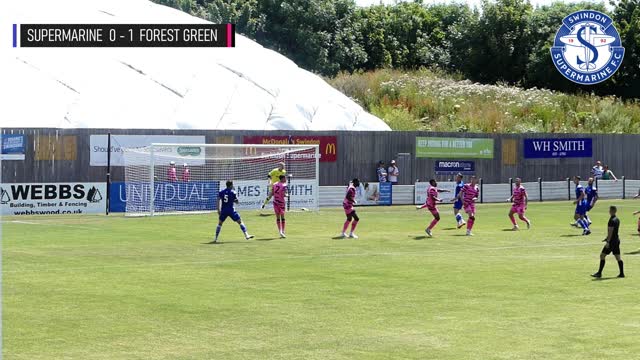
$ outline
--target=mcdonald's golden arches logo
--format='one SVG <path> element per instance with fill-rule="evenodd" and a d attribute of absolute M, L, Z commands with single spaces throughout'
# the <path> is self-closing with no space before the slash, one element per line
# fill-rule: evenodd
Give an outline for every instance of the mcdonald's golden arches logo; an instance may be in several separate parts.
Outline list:
<path fill-rule="evenodd" d="M 336 144 L 334 143 L 327 143 L 325 147 L 325 154 L 331 154 L 336 155 Z"/>

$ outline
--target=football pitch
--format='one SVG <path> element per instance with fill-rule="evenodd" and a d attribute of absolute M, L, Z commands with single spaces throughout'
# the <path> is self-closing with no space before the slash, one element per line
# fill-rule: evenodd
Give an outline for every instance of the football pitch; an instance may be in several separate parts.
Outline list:
<path fill-rule="evenodd" d="M 357 208 L 361 220 L 357 232 L 361 239 L 338 239 L 344 218 L 342 209 L 324 209 L 317 213 L 287 213 L 287 239 L 279 239 L 272 213 L 239 210 L 254 240 L 244 240 L 237 224 L 228 221 L 222 229 L 220 245 L 209 245 L 217 221 L 214 215 L 164 216 L 143 219 L 112 216 L 3 218 L 3 352 L 5 359 L 564 359 L 628 359 L 640 357 L 640 257 L 640 239 L 636 234 L 637 219 L 630 214 L 640 208 L 640 201 L 600 201 L 591 214 L 593 235 L 581 237 L 581 230 L 569 226 L 574 206 L 569 202 L 530 203 L 528 214 L 534 224 L 531 230 L 509 231 L 508 203 L 479 205 L 474 237 L 464 237 L 464 229 L 456 230 L 450 204 L 439 205 L 443 217 L 430 239 L 423 232 L 432 215 L 409 206 Z M 618 204 L 626 279 L 615 279 L 618 269 L 614 258 L 609 256 L 601 281 L 588 276 L 596 271 L 610 204 Z"/>

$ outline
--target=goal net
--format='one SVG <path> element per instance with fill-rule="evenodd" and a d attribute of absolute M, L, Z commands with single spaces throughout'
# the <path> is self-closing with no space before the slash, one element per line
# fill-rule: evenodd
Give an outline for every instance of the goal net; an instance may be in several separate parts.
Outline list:
<path fill-rule="evenodd" d="M 218 203 L 217 197 L 220 190 L 224 189 L 227 180 L 232 180 L 239 199 L 238 210 L 259 209 L 267 198 L 269 181 L 268 173 L 278 167 L 279 163 L 284 163 L 289 187 L 288 207 L 292 210 L 298 209 L 317 210 L 319 206 L 319 183 L 318 179 L 319 159 L 319 149 L 317 145 L 266 145 L 250 144 L 246 145 L 224 144 L 153 144 L 147 147 L 126 149 L 124 153 L 125 171 L 125 184 L 124 197 L 127 215 L 150 215 L 191 213 L 216 211 Z M 267 204 L 267 208 L 272 208 L 272 200 Z"/>

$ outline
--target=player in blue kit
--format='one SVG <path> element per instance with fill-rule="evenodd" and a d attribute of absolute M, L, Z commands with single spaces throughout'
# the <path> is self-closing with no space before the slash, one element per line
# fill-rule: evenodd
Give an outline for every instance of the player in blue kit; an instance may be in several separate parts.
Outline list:
<path fill-rule="evenodd" d="M 226 189 L 219 192 L 218 199 L 218 208 L 219 222 L 216 229 L 215 239 L 210 243 L 216 243 L 223 224 L 227 217 L 231 217 L 232 220 L 238 223 L 247 241 L 255 236 L 248 234 L 246 227 L 242 221 L 240 216 L 235 209 L 235 204 L 239 202 L 237 195 L 233 187 L 233 181 L 226 181 Z"/>
<path fill-rule="evenodd" d="M 594 178 L 589 178 L 588 181 L 588 185 L 585 189 L 585 191 L 587 199 L 587 213 L 585 216 L 586 221 L 587 219 L 588 225 L 592 225 L 592 222 L 588 216 L 588 212 L 594 207 L 599 198 L 597 188 L 594 184 Z"/>
<path fill-rule="evenodd" d="M 583 235 L 588 235 L 592 233 L 589 228 L 589 224 L 585 217 L 587 212 L 588 206 L 587 199 L 584 187 L 580 183 L 581 179 L 580 176 L 575 176 L 574 179 L 576 199 L 573 204 L 576 204 L 576 208 L 574 218 L 583 229 Z"/>
<path fill-rule="evenodd" d="M 461 210 L 463 206 L 462 201 L 458 196 L 460 192 L 464 187 L 463 176 L 462 174 L 458 173 L 456 177 L 455 193 L 453 209 L 458 229 L 464 226 L 466 223 L 464 222 L 462 214 L 460 214 L 460 210 Z"/>

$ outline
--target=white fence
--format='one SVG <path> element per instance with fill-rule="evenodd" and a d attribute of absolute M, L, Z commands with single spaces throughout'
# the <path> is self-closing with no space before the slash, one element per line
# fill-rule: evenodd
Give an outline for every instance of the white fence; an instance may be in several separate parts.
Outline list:
<path fill-rule="evenodd" d="M 572 181 L 542 181 L 522 183 L 527 190 L 530 201 L 570 200 L 575 197 L 574 190 L 575 186 Z M 601 199 L 612 199 L 633 198 L 640 190 L 640 180 L 619 179 L 618 181 L 608 180 L 599 180 L 597 184 L 598 194 Z M 500 184 L 481 184 L 481 202 L 488 203 L 504 202 L 511 194 L 510 183 Z M 322 186 L 320 190 L 320 207 L 336 207 L 341 206 L 347 186 Z M 400 205 L 419 204 L 415 197 L 415 185 L 395 185 L 393 189 L 392 199 L 394 205 Z M 439 187 L 449 188 L 453 185 L 449 183 L 439 183 Z M 586 180 L 582 184 L 586 187 Z M 423 183 L 420 189 L 425 188 Z"/>

